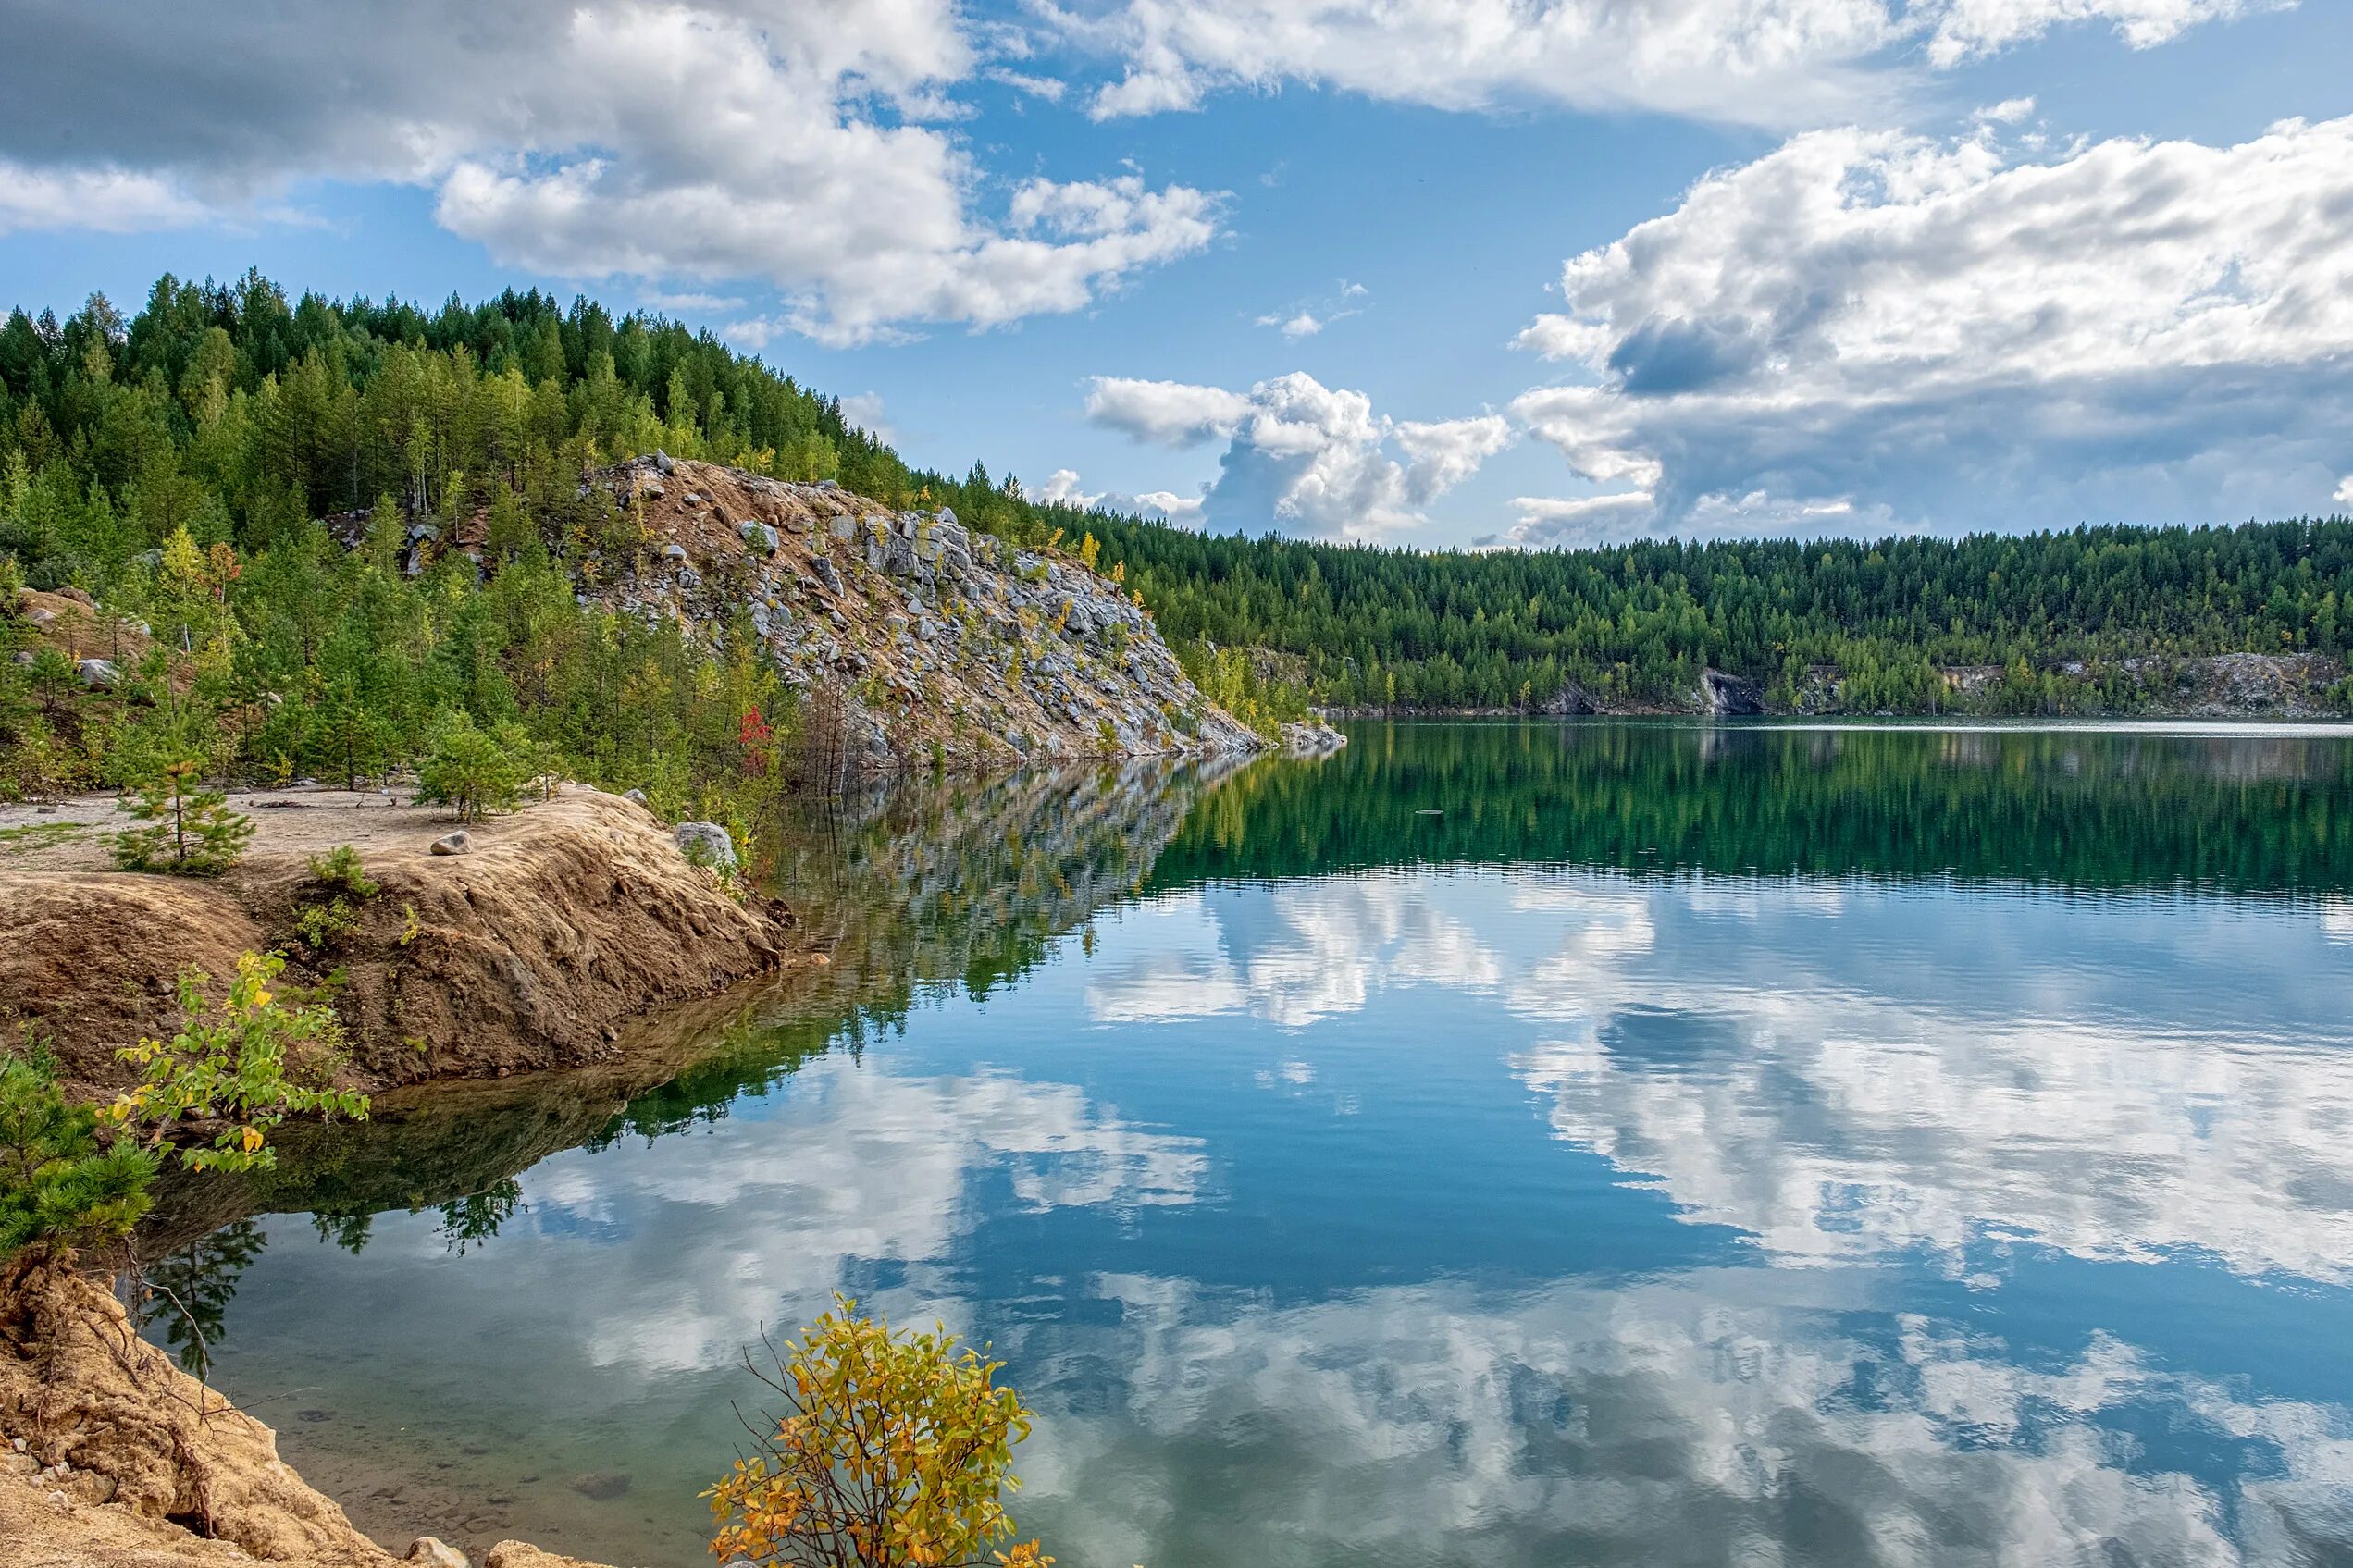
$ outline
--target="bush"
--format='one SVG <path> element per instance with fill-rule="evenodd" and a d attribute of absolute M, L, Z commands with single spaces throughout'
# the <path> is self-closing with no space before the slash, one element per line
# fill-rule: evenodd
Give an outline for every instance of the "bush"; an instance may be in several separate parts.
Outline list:
<path fill-rule="evenodd" d="M 435 734 L 430 753 L 419 767 L 419 800 L 451 805 L 460 821 L 477 821 L 495 811 L 514 809 L 523 782 L 523 769 L 495 738 L 476 727 L 470 718 L 459 712 L 444 720 Z"/>
<path fill-rule="evenodd" d="M 119 1138 L 101 1143 L 101 1115 L 91 1107 L 67 1102 L 55 1080 L 54 1067 L 45 1051 L 33 1047 L 21 1054 L 0 1054 L 0 1259 L 32 1247 L 51 1253 L 121 1239 L 151 1205 L 147 1189 L 157 1168 L 155 1156 Z"/>
<path fill-rule="evenodd" d="M 946 1333 L 894 1333 L 882 1319 L 857 1316 L 854 1303 L 836 1296 L 836 1310 L 819 1318 L 779 1361 L 776 1377 L 762 1378 L 790 1402 L 755 1453 L 706 1492 L 716 1524 L 713 1555 L 767 1565 L 816 1565 L 820 1568 L 964 1568 L 988 1561 L 1017 1568 L 1051 1564 L 1034 1540 L 996 1553 L 989 1549 L 1016 1532 L 998 1498 L 1019 1485 L 1009 1469 L 1011 1446 L 1028 1435 L 1032 1415 L 1013 1390 L 994 1384 L 1000 1363 L 987 1362 Z"/>
<path fill-rule="evenodd" d="M 319 887 L 339 890 L 363 900 L 375 897 L 379 885 L 366 876 L 356 850 L 351 845 L 341 845 L 324 856 L 309 857 L 308 865 L 313 883 Z"/>
<path fill-rule="evenodd" d="M 346 844 L 323 856 L 313 856 L 308 860 L 313 893 L 328 895 L 298 906 L 294 915 L 295 938 L 315 952 L 321 951 L 359 929 L 362 905 L 378 895 L 380 886 L 365 875 L 356 851 Z"/>
<path fill-rule="evenodd" d="M 315 1003 L 291 1007 L 276 999 L 268 988 L 285 966 L 279 954 L 241 955 L 237 976 L 217 1006 L 206 997 L 211 977 L 192 966 L 180 975 L 179 1002 L 188 1023 L 168 1043 L 147 1038 L 117 1055 L 141 1070 L 142 1082 L 105 1112 L 107 1118 L 126 1129 L 144 1129 L 147 1143 L 158 1146 L 182 1120 L 227 1120 L 209 1147 L 181 1147 L 179 1157 L 189 1169 L 243 1170 L 275 1166 L 266 1133 L 291 1115 L 315 1111 L 365 1118 L 368 1097 L 326 1084 L 341 1054 L 341 1028 L 331 1009 Z"/>
<path fill-rule="evenodd" d="M 119 870 L 141 871 L 159 870 L 176 874 L 210 875 L 225 870 L 241 858 L 254 831 L 251 818 L 229 809 L 221 792 L 204 790 L 198 778 L 199 762 L 184 758 L 166 764 L 158 774 L 140 786 L 140 797 L 129 814 L 151 825 L 117 833 L 113 856 Z"/>

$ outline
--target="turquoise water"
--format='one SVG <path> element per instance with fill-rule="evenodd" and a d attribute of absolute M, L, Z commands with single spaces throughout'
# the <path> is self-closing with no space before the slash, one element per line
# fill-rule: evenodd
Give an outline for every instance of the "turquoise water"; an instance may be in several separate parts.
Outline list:
<path fill-rule="evenodd" d="M 1573 1564 L 2353 1562 L 2353 747 L 2345 734 L 1496 725 L 1363 726 L 1330 762 L 1261 761 L 1222 780 L 1155 769 L 886 800 L 786 841 L 786 883 L 840 944 L 831 989 L 764 997 L 687 1043 L 693 1065 L 667 1085 L 501 1085 L 478 1109 L 376 1128 L 255 1202 L 329 1212 L 251 1216 L 167 1259 L 208 1315 L 216 1382 L 280 1428 L 285 1454 L 388 1537 L 431 1527 L 478 1546 L 510 1534 L 623 1562 L 700 1560 L 700 1488 L 725 1467 L 760 1392 L 738 1359 L 763 1327 L 794 1328 L 836 1293 L 989 1341 L 1039 1415 L 1012 1512 L 1068 1568 Z"/>

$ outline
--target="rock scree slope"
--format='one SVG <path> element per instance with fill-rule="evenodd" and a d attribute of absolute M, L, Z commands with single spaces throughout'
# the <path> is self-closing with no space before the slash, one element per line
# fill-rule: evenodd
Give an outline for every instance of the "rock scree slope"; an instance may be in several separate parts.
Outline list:
<path fill-rule="evenodd" d="M 1259 750 L 1268 743 L 1202 696 L 1154 629 L 1150 616 L 1122 586 L 1060 550 L 1026 550 L 961 525 L 949 508 L 901 512 L 827 484 L 799 484 L 659 454 L 592 473 L 583 480 L 636 511 L 654 546 L 649 567 L 587 593 L 641 617 L 671 617 L 714 647 L 739 616 L 786 676 L 803 688 L 835 677 L 852 692 L 857 745 L 873 759 L 935 755 L 947 764 L 984 765 L 1052 757 Z"/>

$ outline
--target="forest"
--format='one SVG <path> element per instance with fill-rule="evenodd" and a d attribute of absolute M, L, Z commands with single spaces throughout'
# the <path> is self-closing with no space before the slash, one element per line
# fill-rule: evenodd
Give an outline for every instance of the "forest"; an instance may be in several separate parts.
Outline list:
<path fill-rule="evenodd" d="M 2341 518 L 2191 528 L 2092 527 L 1953 540 L 1661 542 L 1572 552 L 1424 552 L 1225 536 L 1034 502 L 1014 476 L 923 471 L 843 418 L 838 402 L 673 321 L 514 290 L 475 305 L 299 297 L 254 273 L 228 285 L 162 278 L 130 317 L 96 294 L 67 319 L 14 310 L 0 331 L 0 787 L 12 793 L 128 783 L 192 754 L 212 773 L 363 777 L 454 735 L 489 736 L 523 774 L 541 765 L 647 787 L 676 810 L 774 767 L 792 739 L 793 698 L 739 636 L 724 658 L 576 597 L 592 560 L 625 562 L 644 542 L 582 471 L 658 448 L 794 480 L 827 479 L 898 506 L 952 506 L 965 524 L 1028 545 L 1088 536 L 1105 571 L 1120 569 L 1213 698 L 1259 713 L 1295 712 L 1304 700 L 1398 709 L 1536 709 L 1571 687 L 1601 704 L 1673 704 L 1710 667 L 1754 680 L 1773 708 L 2033 713 L 2133 708 L 2151 676 L 2145 661 L 2237 651 L 2318 655 L 2342 669 L 2353 633 L 2353 522 Z M 89 651 L 124 659 L 121 685 L 92 695 L 15 613 L 24 587 L 93 598 L 143 633 Z M 488 513 L 486 560 L 447 552 L 421 574 L 401 568 L 411 533 Z M 1957 665 L 1985 673 L 1963 691 L 1942 673 Z"/>

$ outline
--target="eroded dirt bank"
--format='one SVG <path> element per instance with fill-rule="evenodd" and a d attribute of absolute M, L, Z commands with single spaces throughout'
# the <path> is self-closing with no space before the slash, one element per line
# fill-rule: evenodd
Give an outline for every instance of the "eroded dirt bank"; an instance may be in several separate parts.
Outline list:
<path fill-rule="evenodd" d="M 292 1568 L 391 1568 L 399 1560 L 357 1530 L 335 1502 L 308 1486 L 279 1459 L 274 1433 L 174 1366 L 167 1355 L 140 1338 L 114 1296 L 89 1277 L 20 1263 L 0 1266 L 0 1545 L 9 1568 L 175 1568 L 271 1562 Z M 517 1542 L 502 1542 L 486 1556 L 483 1568 L 594 1568 Z"/>
<path fill-rule="evenodd" d="M 75 1090 L 99 1095 L 128 1080 L 115 1050 L 177 1025 L 176 975 L 188 963 L 224 978 L 242 950 L 281 946 L 292 957 L 290 978 L 316 982 L 341 971 L 332 999 L 349 1031 L 350 1060 L 338 1076 L 355 1088 L 584 1064 L 611 1057 L 621 1021 L 654 1007 L 708 994 L 786 962 L 794 945 L 789 911 L 757 896 L 739 902 L 681 854 L 669 831 L 643 807 L 622 797 L 567 784 L 552 799 L 469 828 L 466 853 L 435 856 L 430 846 L 454 827 L 445 812 L 399 804 L 390 796 L 315 789 L 249 792 L 230 798 L 257 823 L 253 846 L 241 865 L 216 881 L 107 871 L 107 834 L 122 825 L 108 796 L 64 802 L 53 814 L 6 808 L 0 829 L 31 825 L 41 831 L 8 841 L 0 879 L 0 1030 L 46 1036 Z M 321 898 L 308 859 L 343 843 L 353 846 L 379 891 L 358 907 L 358 927 L 316 950 L 292 940 L 299 908 Z"/>

